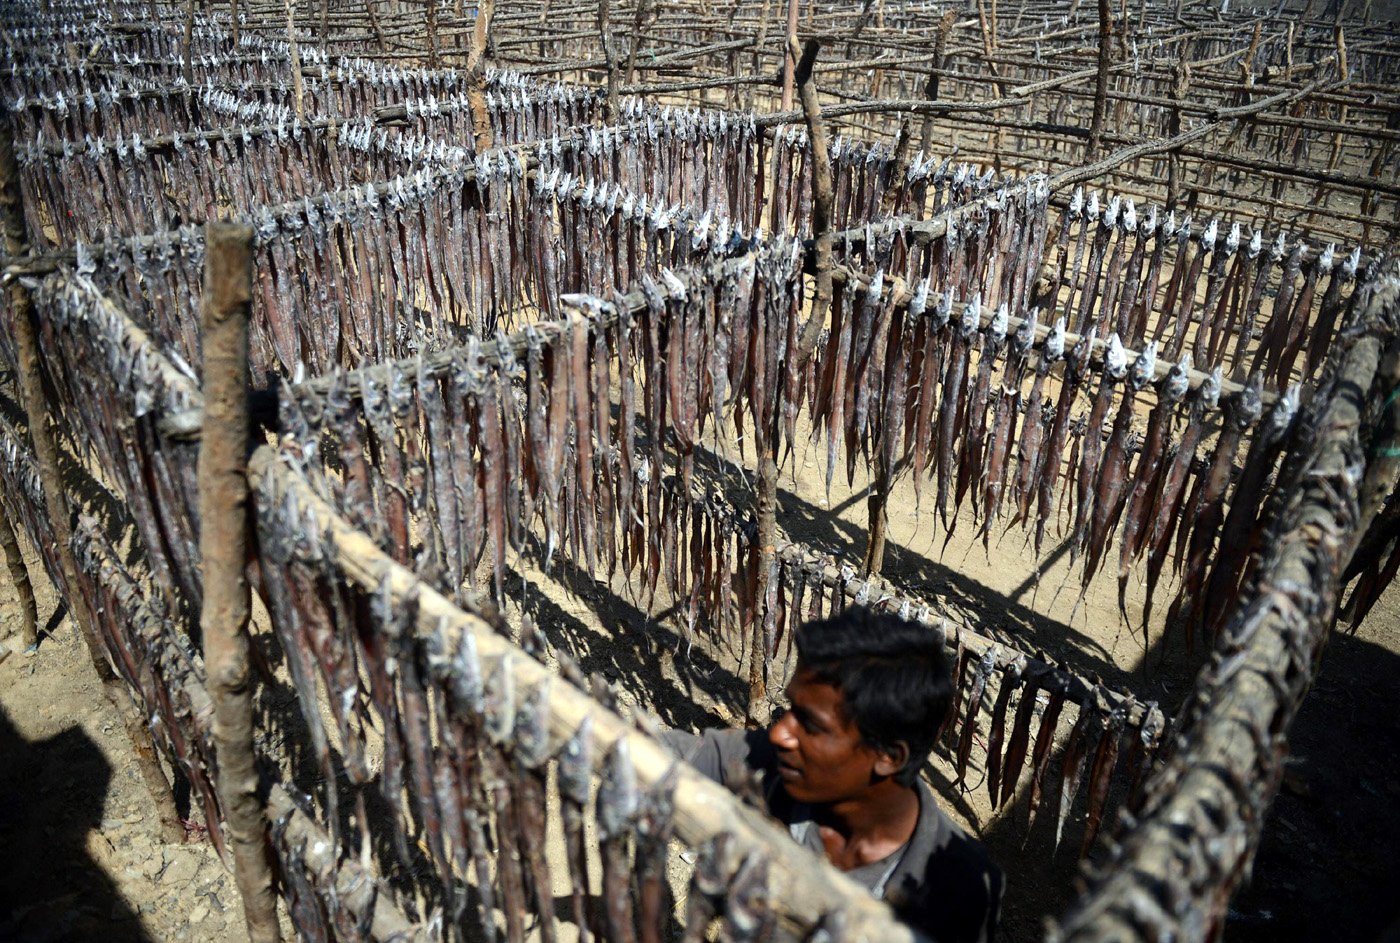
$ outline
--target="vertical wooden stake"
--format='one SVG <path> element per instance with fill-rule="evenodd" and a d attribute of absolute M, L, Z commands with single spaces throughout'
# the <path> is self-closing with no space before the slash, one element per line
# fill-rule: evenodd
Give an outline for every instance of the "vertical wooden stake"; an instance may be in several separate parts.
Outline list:
<path fill-rule="evenodd" d="M 936 38 L 931 69 L 924 96 L 928 101 L 936 101 L 939 97 L 941 73 L 945 66 L 947 44 L 956 20 L 956 12 L 949 9 L 944 15 L 939 25 Z M 927 154 L 932 147 L 935 120 L 933 114 L 927 114 L 923 120 L 920 142 L 920 149 Z"/>
<path fill-rule="evenodd" d="M 248 323 L 252 297 L 252 228 L 241 224 L 209 223 L 206 227 L 206 263 L 202 321 L 205 410 L 197 473 L 201 522 L 200 545 L 204 594 L 201 618 L 209 691 L 214 707 L 213 731 L 218 757 L 217 784 L 225 815 L 250 940 L 254 943 L 277 943 L 280 938 L 269 856 L 268 830 L 259 792 L 259 781 L 253 749 L 253 683 L 248 660 L 249 589 L 245 575 L 249 502 L 246 472 L 249 441 L 248 403 Z"/>
<path fill-rule="evenodd" d="M 376 34 L 378 47 L 381 53 L 387 51 L 387 46 L 385 34 L 377 12 L 376 4 L 376 0 L 365 0 L 366 6 L 366 11 L 370 21 L 371 27 Z"/>
<path fill-rule="evenodd" d="M 815 287 L 810 315 L 800 334 L 795 364 L 788 368 L 800 371 L 806 369 L 828 315 L 832 299 L 832 256 L 833 250 L 832 217 L 833 193 L 829 145 L 811 70 L 820 46 L 811 40 L 800 51 L 795 38 L 788 38 L 788 56 L 796 63 L 794 78 L 807 121 L 811 151 L 813 200 L 812 225 L 815 241 Z M 756 499 L 759 563 L 749 677 L 748 721 L 760 721 L 761 703 L 766 696 L 764 669 L 766 642 L 764 627 L 770 564 L 775 552 L 777 532 L 776 523 L 779 437 L 777 428 L 770 431 L 769 447 L 761 453 Z"/>
<path fill-rule="evenodd" d="M 1112 19 L 1111 0 L 1098 0 L 1098 10 L 1099 20 L 1098 39 L 1099 43 L 1095 94 L 1087 156 L 1091 160 L 1101 152 L 1103 127 L 1106 108 L 1107 89 L 1112 53 Z"/>
<path fill-rule="evenodd" d="M 426 28 L 428 52 L 428 65 L 430 69 L 438 69 L 438 37 L 437 4 L 436 0 L 427 0 L 426 11 Z"/>
<path fill-rule="evenodd" d="M 489 36 L 490 20 L 493 14 L 494 0 L 478 0 L 473 31 L 472 43 L 468 51 L 466 66 L 469 107 L 472 121 L 475 147 L 478 153 L 490 149 L 493 144 L 493 135 L 490 118 L 485 99 L 485 55 Z"/>
<path fill-rule="evenodd" d="M 607 74 L 607 97 L 606 120 L 612 122 L 617 120 L 618 90 L 618 64 L 610 29 L 610 7 L 609 0 L 599 0 L 597 14 L 597 23 Z"/>
<path fill-rule="evenodd" d="M 193 0 L 187 0 L 183 39 L 184 77 L 188 85 L 193 85 L 192 58 L 193 29 L 195 8 Z"/>
<path fill-rule="evenodd" d="M 787 29 L 781 105 L 782 112 L 790 110 L 793 104 L 795 68 L 797 61 L 797 43 L 796 39 L 798 19 L 798 0 L 788 0 L 787 9 Z"/>
<path fill-rule="evenodd" d="M 633 84 L 635 80 L 635 64 L 645 18 L 648 11 L 647 0 L 637 0 L 637 6 L 635 14 L 630 47 L 627 61 L 625 82 L 629 85 Z"/>
<path fill-rule="evenodd" d="M 0 542 L 12 583 L 18 596 L 21 609 L 21 639 L 23 647 L 27 650 L 34 650 L 38 645 L 36 603 L 31 583 L 13 527 L 8 517 L 0 518 Z"/>
<path fill-rule="evenodd" d="M 239 23 L 238 0 L 230 0 L 230 22 L 231 38 L 234 46 L 237 47 L 239 42 Z M 152 9 L 155 10 L 155 0 L 152 0 Z"/>
<path fill-rule="evenodd" d="M 286 0 L 287 36 L 292 74 L 294 109 L 297 119 L 304 119 L 303 80 L 300 58 L 295 26 L 295 0 Z"/>

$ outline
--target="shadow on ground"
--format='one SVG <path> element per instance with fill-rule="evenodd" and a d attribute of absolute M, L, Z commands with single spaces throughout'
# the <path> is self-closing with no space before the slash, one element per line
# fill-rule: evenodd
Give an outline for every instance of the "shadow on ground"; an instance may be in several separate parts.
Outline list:
<path fill-rule="evenodd" d="M 148 940 L 134 913 L 90 853 L 89 844 L 102 819 L 104 802 L 113 772 L 98 746 L 77 726 L 44 740 L 26 741 L 0 709 L 0 861 L 0 939 L 17 943 L 102 940 L 117 943 L 143 943 Z"/>

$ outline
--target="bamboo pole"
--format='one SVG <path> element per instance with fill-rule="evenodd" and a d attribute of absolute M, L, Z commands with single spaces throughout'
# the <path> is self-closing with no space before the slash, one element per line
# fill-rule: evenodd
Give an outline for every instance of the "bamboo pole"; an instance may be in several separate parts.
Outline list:
<path fill-rule="evenodd" d="M 10 519 L 6 516 L 0 519 L 0 545 L 3 549 L 7 568 L 21 608 L 21 644 L 26 651 L 31 653 L 37 650 L 38 644 L 37 611 L 35 598 L 27 569 Z"/>
<path fill-rule="evenodd" d="M 265 817 L 259 794 L 259 780 L 253 748 L 253 684 L 248 661 L 249 590 L 244 570 L 247 556 L 248 490 L 246 473 L 249 432 L 247 405 L 248 375 L 248 327 L 252 298 L 252 227 L 238 224 L 210 223 L 206 228 L 206 267 L 202 327 L 205 426 L 201 440 L 197 471 L 201 522 L 200 545 L 204 594 L 201 618 L 208 683 L 214 706 L 213 732 L 218 756 L 217 784 L 228 828 L 236 881 L 244 904 L 246 922 L 251 943 L 277 943 L 280 939 Z"/>

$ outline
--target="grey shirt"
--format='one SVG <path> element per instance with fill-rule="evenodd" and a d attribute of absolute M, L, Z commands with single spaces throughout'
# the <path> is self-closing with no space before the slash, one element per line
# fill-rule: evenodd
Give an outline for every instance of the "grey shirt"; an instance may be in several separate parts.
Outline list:
<path fill-rule="evenodd" d="M 1002 875 L 981 846 L 941 812 L 929 787 L 920 779 L 915 783 L 920 805 L 919 817 L 910 841 L 885 859 L 847 871 L 847 876 L 886 900 L 902 919 L 940 943 L 990 943 L 994 938 L 1003 885 Z M 742 788 L 754 777 L 770 814 L 787 825 L 795 840 L 824 858 L 825 849 L 809 807 L 788 798 L 776 773 L 776 753 L 764 732 L 712 728 L 699 735 L 670 730 L 664 738 L 668 745 L 701 774 L 730 788 Z"/>

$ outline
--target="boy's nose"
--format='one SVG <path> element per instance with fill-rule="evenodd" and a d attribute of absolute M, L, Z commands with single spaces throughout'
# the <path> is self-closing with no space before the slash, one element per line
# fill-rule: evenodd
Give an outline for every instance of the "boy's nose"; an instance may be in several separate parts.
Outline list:
<path fill-rule="evenodd" d="M 787 713 L 781 717 L 771 725 L 769 732 L 769 739 L 771 744 L 780 749 L 787 750 L 795 748 L 796 738 L 792 728 L 794 722 L 791 714 Z"/>

